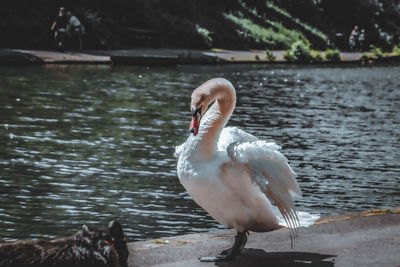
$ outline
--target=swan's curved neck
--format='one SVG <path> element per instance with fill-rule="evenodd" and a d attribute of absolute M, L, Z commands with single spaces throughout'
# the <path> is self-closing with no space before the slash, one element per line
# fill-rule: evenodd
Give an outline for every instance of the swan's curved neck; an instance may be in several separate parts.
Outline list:
<path fill-rule="evenodd" d="M 215 152 L 220 133 L 228 121 L 236 105 L 236 93 L 232 84 L 228 80 L 218 78 L 216 79 L 212 79 L 195 90 L 203 91 L 201 90 L 207 91 L 210 100 L 210 104 L 214 99 L 215 102 L 206 113 L 200 125 L 199 141 L 198 144 L 197 151 L 203 159 L 207 160 L 212 158 Z"/>

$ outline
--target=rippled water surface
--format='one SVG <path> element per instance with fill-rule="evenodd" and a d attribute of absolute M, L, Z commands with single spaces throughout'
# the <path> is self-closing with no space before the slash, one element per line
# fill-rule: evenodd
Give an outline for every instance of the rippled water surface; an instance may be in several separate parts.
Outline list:
<path fill-rule="evenodd" d="M 0 241 L 46 237 L 66 236 L 76 231 L 83 223 L 102 229 L 110 219 L 120 219 L 130 241 L 204 231 L 218 227 L 217 223 L 193 202 L 180 184 L 176 175 L 176 160 L 173 156 L 175 146 L 181 144 L 188 135 L 190 92 L 205 80 L 217 76 L 228 78 L 236 86 L 238 95 L 237 107 L 229 125 L 238 126 L 257 136 L 281 144 L 284 153 L 290 160 L 304 194 L 303 199 L 296 201 L 300 211 L 315 214 L 331 214 L 373 208 L 400 206 L 400 67 L 394 66 L 363 68 L 277 67 L 241 65 L 237 66 L 192 66 L 161 68 L 98 66 L 54 66 L 0 67 Z"/>

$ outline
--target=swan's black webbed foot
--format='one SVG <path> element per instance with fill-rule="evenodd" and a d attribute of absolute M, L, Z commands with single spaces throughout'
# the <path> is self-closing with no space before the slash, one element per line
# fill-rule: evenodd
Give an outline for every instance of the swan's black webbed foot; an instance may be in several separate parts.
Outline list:
<path fill-rule="evenodd" d="M 214 262 L 229 261 L 233 259 L 235 255 L 239 254 L 243 249 L 247 241 L 247 238 L 248 232 L 246 231 L 242 232 L 238 232 L 235 238 L 235 241 L 232 247 L 228 249 L 221 252 L 221 253 L 214 257 L 203 257 L 199 259 L 202 262 Z"/>

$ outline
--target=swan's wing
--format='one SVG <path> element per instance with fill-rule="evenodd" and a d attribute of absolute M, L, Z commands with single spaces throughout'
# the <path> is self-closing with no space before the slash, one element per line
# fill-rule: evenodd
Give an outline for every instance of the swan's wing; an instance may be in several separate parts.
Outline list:
<path fill-rule="evenodd" d="M 258 138 L 253 135 L 246 132 L 238 128 L 234 127 L 225 127 L 222 131 L 219 138 L 218 143 L 218 151 L 226 151 L 229 145 L 236 142 L 253 142 L 258 140 Z"/>
<path fill-rule="evenodd" d="M 296 196 L 301 196 L 301 191 L 295 179 L 295 174 L 289 165 L 286 157 L 277 150 L 281 148 L 274 143 L 268 143 L 261 140 L 250 142 L 239 142 L 232 143 L 227 147 L 227 152 L 232 161 L 242 163 L 247 165 L 248 171 L 253 180 L 273 203 L 277 206 L 284 219 L 288 225 L 293 231 L 290 237 L 296 237 L 299 224 L 298 214 L 292 197 Z"/>

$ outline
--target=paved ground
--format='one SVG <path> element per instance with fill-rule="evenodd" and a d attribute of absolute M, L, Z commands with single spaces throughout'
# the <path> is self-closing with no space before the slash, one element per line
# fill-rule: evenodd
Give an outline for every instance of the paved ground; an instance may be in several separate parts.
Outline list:
<path fill-rule="evenodd" d="M 6 49 L 0 49 L 0 63 L 35 63 L 58 64 L 112 64 L 153 65 L 195 64 L 214 63 L 266 63 L 265 54 L 265 50 L 256 50 L 244 51 L 216 49 L 212 50 L 165 49 L 149 49 L 113 50 L 87 50 L 78 52 L 70 51 L 63 52 L 40 50 Z M 342 53 L 342 62 L 360 62 L 361 53 Z M 283 51 L 273 51 L 275 58 L 275 63 L 283 63 L 287 62 L 282 58 Z"/>
<path fill-rule="evenodd" d="M 12 51 L 28 54 L 30 54 L 42 60 L 47 63 L 56 63 L 69 62 L 78 63 L 82 62 L 93 63 L 111 63 L 111 58 L 106 55 L 94 55 L 86 53 L 74 52 L 68 52 L 68 51 L 61 53 L 62 52 L 52 51 L 28 50 L 18 50 L 16 49 Z"/>
<path fill-rule="evenodd" d="M 68 51 L 64 52 L 37 50 L 10 49 L 0 49 L 0 63 L 6 63 L 10 64 L 14 63 L 18 64 L 29 63 L 35 63 L 62 64 L 69 63 L 92 64 L 111 64 L 111 58 L 106 55 L 95 55 L 86 53 L 74 52 L 70 52 Z"/>
<path fill-rule="evenodd" d="M 224 263 L 202 263 L 198 261 L 198 257 L 211 256 L 231 246 L 235 232 L 228 230 L 221 230 L 214 232 L 181 236 L 171 238 L 130 243 L 129 246 L 131 253 L 129 260 L 130 266 L 169 266 L 173 267 L 186 266 L 269 266 L 400 266 L 400 209 L 375 213 L 366 212 L 357 214 L 348 214 L 330 217 L 320 220 L 316 225 L 300 229 L 300 238 L 294 249 L 291 249 L 288 229 L 282 229 L 267 233 L 253 233 L 249 236 L 249 240 L 243 253 L 230 262 Z"/>

